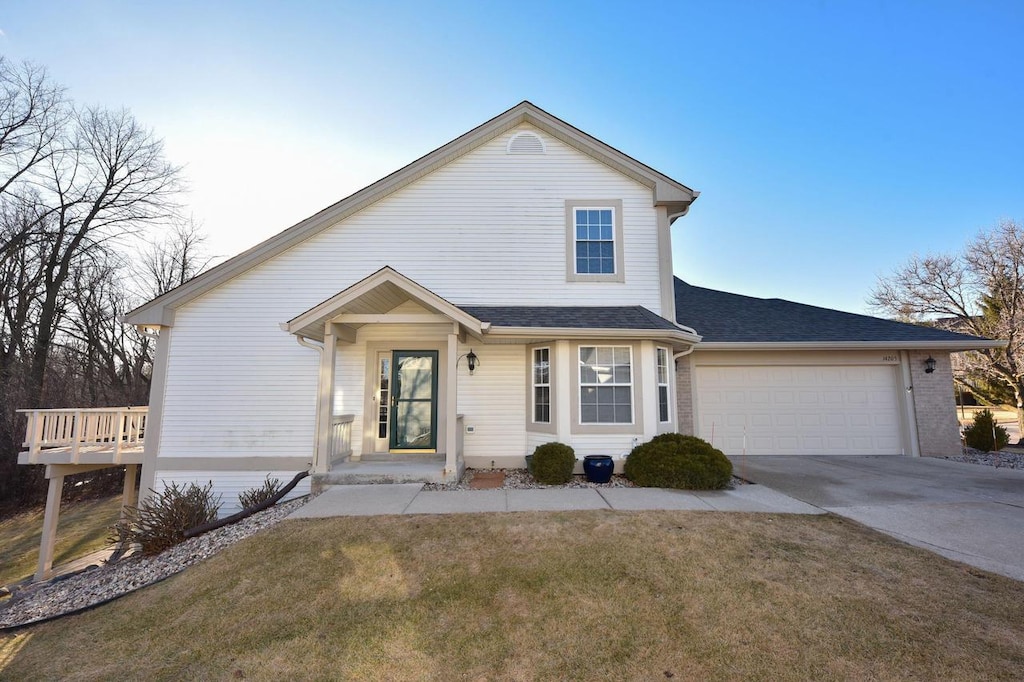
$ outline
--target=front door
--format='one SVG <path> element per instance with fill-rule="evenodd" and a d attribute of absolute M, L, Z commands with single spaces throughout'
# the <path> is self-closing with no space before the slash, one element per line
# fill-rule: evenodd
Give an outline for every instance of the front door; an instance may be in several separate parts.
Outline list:
<path fill-rule="evenodd" d="M 437 442 L 437 351 L 392 351 L 391 356 L 391 374 L 388 388 L 390 393 L 389 446 L 392 451 L 435 451 Z"/>

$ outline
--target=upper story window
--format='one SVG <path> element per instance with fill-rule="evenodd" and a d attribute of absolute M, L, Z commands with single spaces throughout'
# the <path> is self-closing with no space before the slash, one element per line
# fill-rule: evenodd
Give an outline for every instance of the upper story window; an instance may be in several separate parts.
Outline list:
<path fill-rule="evenodd" d="M 567 281 L 574 282 L 597 281 L 624 282 L 623 261 L 623 237 L 622 200 L 568 200 L 566 204 L 567 241 L 566 248 Z"/>
<path fill-rule="evenodd" d="M 613 226 L 613 209 L 599 209 L 577 208 L 573 210 L 575 215 L 575 266 L 577 274 L 615 274 L 615 246 Z"/>

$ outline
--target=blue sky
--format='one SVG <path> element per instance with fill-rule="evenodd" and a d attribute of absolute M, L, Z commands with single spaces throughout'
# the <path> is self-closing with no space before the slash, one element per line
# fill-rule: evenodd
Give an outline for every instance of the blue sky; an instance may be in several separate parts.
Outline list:
<path fill-rule="evenodd" d="M 596 3 L 139 2 L 6 0 L 0 7 L 0 54 L 43 63 L 77 102 L 127 107 L 165 139 L 170 159 L 185 166 L 189 207 L 210 235 L 211 250 L 232 256 L 526 99 L 702 193 L 690 213 L 673 227 L 675 271 L 692 283 L 756 296 L 784 298 L 862 313 L 877 276 L 888 273 L 912 254 L 953 250 L 1001 218 L 1024 220 L 1024 3 L 891 1 Z"/>

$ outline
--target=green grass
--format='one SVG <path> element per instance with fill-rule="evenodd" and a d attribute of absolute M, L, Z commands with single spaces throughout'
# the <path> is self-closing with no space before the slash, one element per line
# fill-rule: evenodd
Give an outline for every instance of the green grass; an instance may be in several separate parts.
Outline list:
<path fill-rule="evenodd" d="M 78 502 L 68 505 L 62 505 L 58 526 L 54 565 L 71 560 L 105 546 L 109 534 L 108 527 L 117 521 L 120 510 L 120 495 L 104 499 Z M 43 509 L 39 508 L 12 516 L 0 521 L 0 585 L 7 585 L 33 575 L 37 567 L 39 547 L 43 522 Z"/>
<path fill-rule="evenodd" d="M 588 512 L 376 517 L 286 521 L 167 581 L 90 612 L 0 639 L 0 679 L 37 680 L 315 679 L 472 680 L 594 679 L 641 680 L 976 679 L 1020 679 L 1024 670 L 1024 583 L 982 572 L 914 548 L 840 518 L 677 512 Z"/>

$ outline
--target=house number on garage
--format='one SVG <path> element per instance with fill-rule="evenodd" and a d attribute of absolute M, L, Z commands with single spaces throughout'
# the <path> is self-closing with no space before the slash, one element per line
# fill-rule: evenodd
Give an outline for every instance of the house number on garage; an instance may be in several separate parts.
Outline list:
<path fill-rule="evenodd" d="M 898 360 L 897 356 L 893 355 L 883 355 L 882 358 L 882 362 L 890 362 L 894 363 L 898 361 Z"/>

